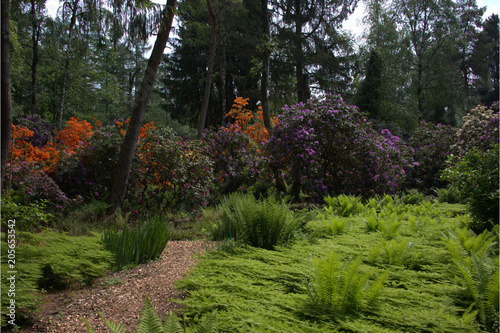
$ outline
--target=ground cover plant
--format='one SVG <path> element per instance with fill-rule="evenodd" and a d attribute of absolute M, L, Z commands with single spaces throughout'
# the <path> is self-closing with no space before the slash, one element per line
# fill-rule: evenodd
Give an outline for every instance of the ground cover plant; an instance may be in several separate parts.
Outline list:
<path fill-rule="evenodd" d="M 315 238 L 304 237 L 290 246 L 268 250 L 229 242 L 204 257 L 190 275 L 178 283 L 179 288 L 190 292 L 184 303 L 183 314 L 189 318 L 217 311 L 220 332 L 330 332 L 335 331 L 368 332 L 470 332 L 495 331 L 498 327 L 498 258 L 497 234 L 491 232 L 477 236 L 465 227 L 470 220 L 463 205 L 423 201 L 419 204 L 406 204 L 401 200 L 391 200 L 386 196 L 364 203 L 363 211 L 354 216 L 336 217 L 349 223 L 350 227 L 345 233 L 333 234 L 328 232 L 321 221 L 313 220 L 306 224 L 307 233 L 315 233 Z M 398 226 L 389 236 L 384 230 L 367 228 L 367 219 L 374 216 L 381 221 L 392 215 Z M 378 215 L 374 215 L 373 206 L 378 207 Z M 449 249 L 466 249 L 457 251 Z"/>

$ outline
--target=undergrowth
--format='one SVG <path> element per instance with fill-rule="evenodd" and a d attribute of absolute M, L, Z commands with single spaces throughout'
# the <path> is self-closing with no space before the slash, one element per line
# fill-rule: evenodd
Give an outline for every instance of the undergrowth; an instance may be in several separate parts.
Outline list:
<path fill-rule="evenodd" d="M 474 332 L 491 331 L 499 322 L 484 321 L 484 316 L 490 318 L 495 309 L 485 306 L 483 311 L 480 304 L 471 295 L 470 286 L 452 259 L 442 238 L 452 230 L 460 230 L 469 222 L 462 205 L 430 202 L 414 196 L 406 201 L 419 203 L 408 204 L 401 200 L 386 196 L 364 202 L 362 211 L 338 214 L 324 211 L 306 224 L 305 232 L 317 237 L 302 237 L 290 247 L 275 247 L 273 251 L 226 241 L 219 249 L 204 256 L 188 277 L 178 282 L 178 287 L 187 291 L 189 296 L 183 301 L 183 312 L 188 322 L 197 316 L 206 315 L 217 309 L 220 332 L 436 332 Z M 484 287 L 483 305 L 496 300 L 491 290 L 499 267 L 492 264 L 487 276 L 491 279 Z M 325 217 L 339 226 L 344 224 L 350 227 L 336 233 L 325 225 Z M 493 261 L 498 261 L 498 253 L 490 243 L 488 254 Z M 463 235 L 463 244 L 469 244 L 471 235 Z M 479 245 L 465 245 L 473 249 Z M 472 266 L 476 259 L 469 259 Z"/>

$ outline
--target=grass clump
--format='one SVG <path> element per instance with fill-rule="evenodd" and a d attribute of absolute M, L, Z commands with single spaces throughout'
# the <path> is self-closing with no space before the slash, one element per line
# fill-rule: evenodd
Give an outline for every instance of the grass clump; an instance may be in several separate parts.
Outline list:
<path fill-rule="evenodd" d="M 259 200 L 250 194 L 233 193 L 223 201 L 220 207 L 224 213 L 224 218 L 217 223 L 214 228 L 219 235 L 228 235 L 228 238 L 235 239 L 251 246 L 272 250 L 279 245 L 286 245 L 294 238 L 294 234 L 298 227 L 298 222 L 294 214 L 290 209 L 289 203 L 285 200 L 279 200 L 274 196 Z"/>
<path fill-rule="evenodd" d="M 171 235 L 170 229 L 161 217 L 156 216 L 140 223 L 135 228 L 129 228 L 125 227 L 121 230 L 117 228 L 106 230 L 102 236 L 102 241 L 105 245 L 106 249 L 113 253 L 115 257 L 114 263 L 116 268 L 120 269 L 129 265 L 137 265 L 158 258 L 163 251 Z"/>

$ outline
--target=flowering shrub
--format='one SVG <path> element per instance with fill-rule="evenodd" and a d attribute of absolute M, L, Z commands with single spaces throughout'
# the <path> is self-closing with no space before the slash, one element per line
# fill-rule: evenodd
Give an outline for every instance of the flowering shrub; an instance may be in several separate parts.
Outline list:
<path fill-rule="evenodd" d="M 424 193 L 428 194 L 432 193 L 432 189 L 446 187 L 446 181 L 440 179 L 441 173 L 446 166 L 446 159 L 452 152 L 451 148 L 453 144 L 457 142 L 456 134 L 456 128 L 446 125 L 421 122 L 414 132 L 408 143 L 411 148 L 414 162 L 412 167 L 408 171 L 406 183 L 406 188 L 415 188 Z"/>
<path fill-rule="evenodd" d="M 459 155 L 463 155 L 473 148 L 477 148 L 483 151 L 486 151 L 499 142 L 499 115 L 498 102 L 496 102 L 490 109 L 485 106 L 478 106 L 474 109 L 470 111 L 470 113 L 463 117 L 463 125 L 461 129 L 457 131 L 458 142 L 453 147 L 454 152 Z"/>
<path fill-rule="evenodd" d="M 470 150 L 462 156 L 450 156 L 447 162 L 449 165 L 444 171 L 442 177 L 456 187 L 460 189 L 462 193 L 462 197 L 466 199 L 469 210 L 474 219 L 473 225 L 468 226 L 477 233 L 480 233 L 486 229 L 492 229 L 493 225 L 498 225 L 499 221 L 499 144 L 495 144 L 488 151 L 483 151 L 478 148 L 474 148 Z"/>
<path fill-rule="evenodd" d="M 270 165 L 273 174 L 281 174 L 285 182 L 292 185 L 291 192 L 296 198 L 301 192 L 312 195 L 318 202 L 326 195 L 350 194 L 368 196 L 378 193 L 391 193 L 397 191 L 404 176 L 403 166 L 405 160 L 401 155 L 401 148 L 406 146 L 401 140 L 386 130 L 382 135 L 378 135 L 364 116 L 355 107 L 347 105 L 340 96 L 328 95 L 321 99 L 312 98 L 307 104 L 300 103 L 291 107 L 285 106 L 282 113 L 278 118 L 278 125 L 274 130 L 273 135 L 266 144 L 266 152 L 271 160 Z"/>
<path fill-rule="evenodd" d="M 40 132 L 35 136 L 35 130 L 31 130 L 25 126 L 21 125 L 12 125 L 12 136 L 13 144 L 11 148 L 12 160 L 20 160 L 36 164 L 41 167 L 44 172 L 48 174 L 52 174 L 62 160 L 74 154 L 85 145 L 85 143 L 92 134 L 92 126 L 86 120 L 80 121 L 75 118 L 71 118 L 63 129 L 57 133 L 53 141 L 47 141 L 43 146 L 39 147 L 38 144 L 43 142 L 39 140 Z"/>
<path fill-rule="evenodd" d="M 208 154 L 213 162 L 214 178 L 214 191 L 218 194 L 227 194 L 235 191 L 244 189 L 252 185 L 256 182 L 260 172 L 259 164 L 260 160 L 257 150 L 257 146 L 250 137 L 238 130 L 235 124 L 232 130 L 222 127 L 215 131 L 214 130 L 208 131 L 203 134 L 203 139 L 208 146 Z"/>
<path fill-rule="evenodd" d="M 184 140 L 175 134 L 172 129 L 150 127 L 145 129 L 144 136 L 139 142 L 138 153 L 133 169 L 131 179 L 131 201 L 149 207 L 168 209 L 173 208 L 196 209 L 207 203 L 209 183 L 213 180 L 212 162 L 207 155 L 208 147 L 202 140 Z"/>
<path fill-rule="evenodd" d="M 35 164 L 23 161 L 20 161 L 15 164 L 7 164 L 6 177 L 10 177 L 2 184 L 6 184 L 8 188 L 14 191 L 11 196 L 14 202 L 18 204 L 26 205 L 30 203 L 45 199 L 47 200 L 47 207 L 51 207 L 57 209 L 63 209 L 70 205 L 71 201 L 67 197 L 60 189 L 51 177 L 50 177 Z"/>
<path fill-rule="evenodd" d="M 92 197 L 104 199 L 108 195 L 113 183 L 114 172 L 116 169 L 120 149 L 123 139 L 117 126 L 108 126 L 94 130 L 92 135 L 85 146 L 78 153 L 73 155 L 60 164 L 54 173 L 53 177 L 62 190 L 70 197 L 81 196 L 88 198 Z"/>
<path fill-rule="evenodd" d="M 35 147 L 41 148 L 47 143 L 52 141 L 54 137 L 54 130 L 52 125 L 44 120 L 40 116 L 36 115 L 34 116 L 29 116 L 24 118 L 20 117 L 16 119 L 16 124 L 29 129 L 34 133 L 31 136 L 26 138 L 26 141 L 30 143 Z"/>
<path fill-rule="evenodd" d="M 261 143 L 269 139 L 269 135 L 267 130 L 264 126 L 263 113 L 262 109 L 259 105 L 257 113 L 257 117 L 255 119 L 253 112 L 245 108 L 248 103 L 248 98 L 237 97 L 234 101 L 232 108 L 226 115 L 226 117 L 234 118 L 234 124 L 229 125 L 228 128 L 229 132 L 237 131 L 245 133 L 257 143 Z M 277 122 L 277 118 L 274 116 L 272 120 L 275 126 Z"/>

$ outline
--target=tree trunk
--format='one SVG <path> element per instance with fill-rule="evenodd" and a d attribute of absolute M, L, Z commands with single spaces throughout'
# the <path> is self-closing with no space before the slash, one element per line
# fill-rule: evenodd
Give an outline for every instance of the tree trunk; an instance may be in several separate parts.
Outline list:
<path fill-rule="evenodd" d="M 210 44 L 208 64 L 207 74 L 202 105 L 200 115 L 198 126 L 198 137 L 201 137 L 202 133 L 205 128 L 206 121 L 212 81 L 213 71 L 215 56 L 216 43 L 217 27 L 216 16 L 214 10 L 212 6 L 211 0 L 206 0 L 208 10 L 210 15 L 211 21 L 211 31 Z"/>
<path fill-rule="evenodd" d="M 1 0 L 1 176 L 0 183 L 3 181 L 9 154 L 9 147 L 11 139 L 12 121 L 11 87 L 10 74 L 9 48 L 10 44 L 9 30 L 10 12 L 10 0 Z"/>
<path fill-rule="evenodd" d="M 225 116 L 227 113 L 227 97 L 226 82 L 227 64 L 226 59 L 226 55 L 225 51 L 223 51 L 222 58 L 221 71 L 220 69 L 221 77 L 221 126 L 225 126 Z"/>
<path fill-rule="evenodd" d="M 161 24 L 144 76 L 143 80 L 136 98 L 135 104 L 120 153 L 110 197 L 110 206 L 109 213 L 113 213 L 122 206 L 125 196 L 134 155 L 140 132 L 140 130 L 149 101 L 150 96 L 159 67 L 169 36 L 174 16 L 177 0 L 168 0 L 166 6 Z"/>
<path fill-rule="evenodd" d="M 32 12 L 32 45 L 33 49 L 32 72 L 32 87 L 31 110 L 31 114 L 34 115 L 38 112 L 36 110 L 37 96 L 37 68 L 39 60 L 38 49 L 38 43 L 40 35 L 40 28 L 39 23 L 36 16 L 36 5 L 35 0 L 31 0 Z"/>
<path fill-rule="evenodd" d="M 65 63 L 62 80 L 61 93 L 60 99 L 59 108 L 56 119 L 56 126 L 59 130 L 62 126 L 62 121 L 64 106 L 64 101 L 66 89 L 67 79 L 68 74 L 69 70 L 70 60 L 70 52 L 72 37 L 73 30 L 76 24 L 77 13 L 78 5 L 79 0 L 74 0 L 72 3 L 72 13 L 69 30 L 68 41 L 66 52 L 66 58 Z"/>
<path fill-rule="evenodd" d="M 128 89 L 127 104 L 126 108 L 125 119 L 127 119 L 129 115 L 130 111 L 132 97 L 133 87 L 134 89 L 135 78 L 138 72 L 139 72 L 139 68 L 137 69 L 133 73 L 129 73 L 129 84 Z"/>
<path fill-rule="evenodd" d="M 304 24 L 300 15 L 297 15 L 295 23 L 295 53 L 296 51 L 295 60 L 296 74 L 297 94 L 298 102 L 306 102 L 310 98 L 310 94 L 308 84 L 308 78 L 305 72 L 304 55 L 302 49 L 302 28 Z M 297 14 L 301 12 L 301 0 L 295 0 L 295 10 Z"/>
<path fill-rule="evenodd" d="M 261 0 L 262 22 L 263 33 L 264 43 L 265 43 L 262 61 L 261 88 L 260 94 L 262 111 L 264 123 L 264 125 L 267 130 L 269 135 L 273 134 L 272 133 L 272 123 L 271 116 L 269 108 L 268 93 L 268 87 L 270 68 L 270 58 L 271 54 L 270 49 L 270 32 L 269 25 L 268 4 L 268 0 Z"/>

